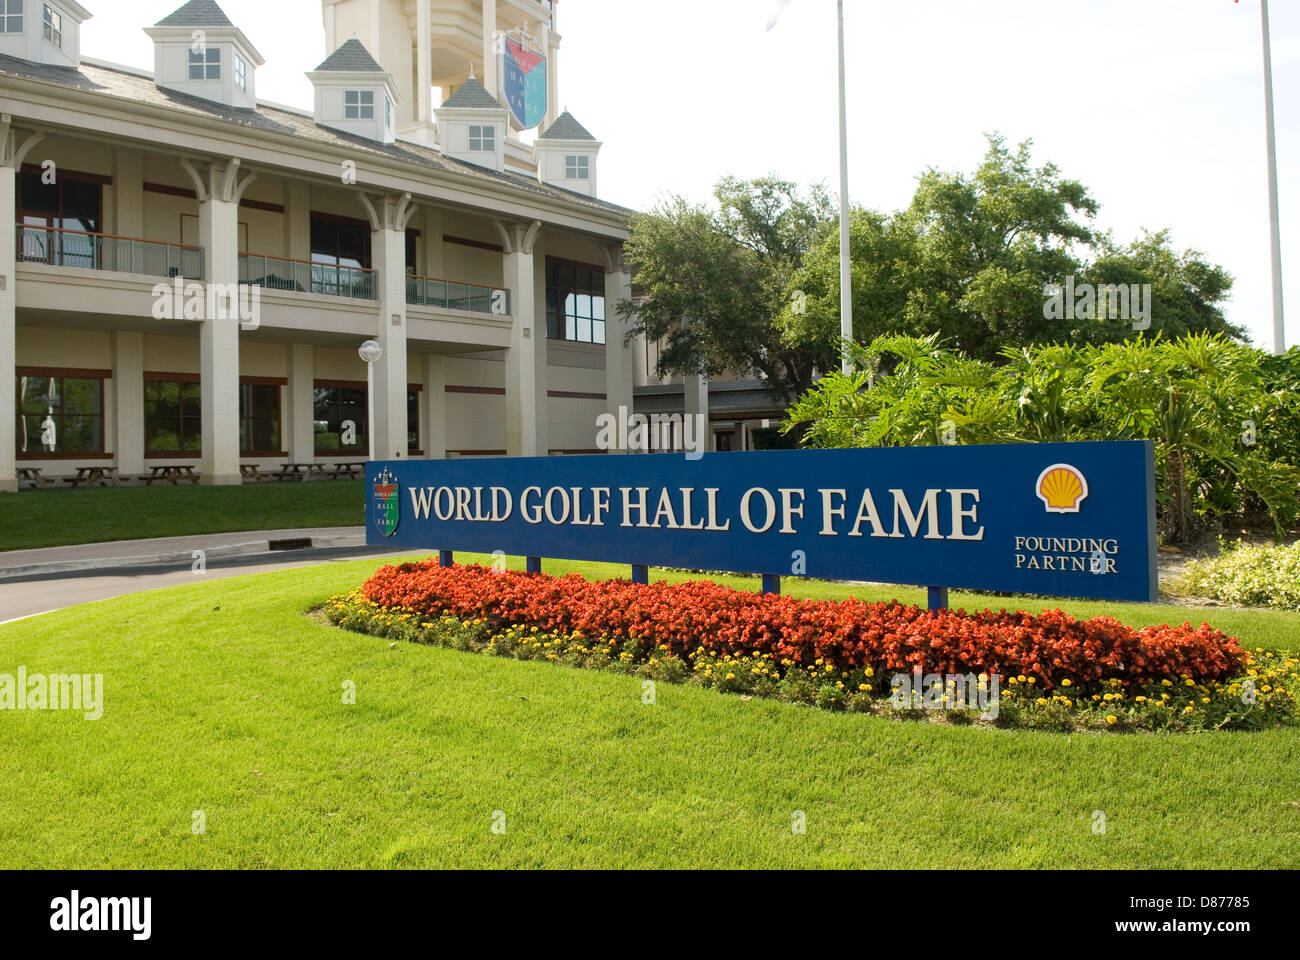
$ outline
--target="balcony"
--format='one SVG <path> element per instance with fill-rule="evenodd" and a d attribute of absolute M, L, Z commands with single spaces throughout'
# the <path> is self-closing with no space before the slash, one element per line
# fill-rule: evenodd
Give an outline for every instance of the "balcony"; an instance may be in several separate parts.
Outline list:
<path fill-rule="evenodd" d="M 181 277 L 194 280 L 203 280 L 203 257 L 201 247 L 42 226 L 17 225 L 17 262 L 22 263 L 40 263 L 66 267 L 146 275 L 166 278 Z"/>
<path fill-rule="evenodd" d="M 239 254 L 239 282 L 272 290 L 304 292 L 362 300 L 375 300 L 377 292 L 377 271 L 365 268 L 344 266 L 255 254 Z"/>
<path fill-rule="evenodd" d="M 510 291 L 481 285 L 414 276 L 406 276 L 406 300 L 408 305 L 423 306 L 501 316 L 511 316 L 511 304 Z"/>

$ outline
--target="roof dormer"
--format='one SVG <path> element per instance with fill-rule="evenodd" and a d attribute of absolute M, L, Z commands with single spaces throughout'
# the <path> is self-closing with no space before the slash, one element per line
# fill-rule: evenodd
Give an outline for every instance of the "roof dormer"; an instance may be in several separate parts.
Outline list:
<path fill-rule="evenodd" d="M 594 198 L 597 194 L 597 160 L 602 144 L 566 110 L 535 142 L 534 152 L 539 182 L 565 188 Z"/>
<path fill-rule="evenodd" d="M 509 110 L 487 91 L 479 81 L 471 75 L 435 112 L 438 128 L 439 143 L 444 155 L 501 172 L 505 166 L 505 140 L 508 129 Z"/>
<path fill-rule="evenodd" d="M 394 78 L 378 64 L 358 39 L 352 38 L 345 43 L 313 71 L 306 74 L 315 87 L 315 120 L 320 125 L 387 144 L 395 141 L 396 106 L 399 96 Z"/>
<path fill-rule="evenodd" d="M 80 67 L 79 35 L 81 23 L 93 15 L 74 0 L 0 0 L 0 54 L 31 62 L 74 68 Z"/>
<path fill-rule="evenodd" d="M 214 0 L 192 0 L 145 31 L 153 39 L 155 46 L 155 84 L 160 88 L 180 92 L 235 108 L 252 109 L 256 107 L 255 70 L 266 62 L 239 29 L 233 24 Z"/>

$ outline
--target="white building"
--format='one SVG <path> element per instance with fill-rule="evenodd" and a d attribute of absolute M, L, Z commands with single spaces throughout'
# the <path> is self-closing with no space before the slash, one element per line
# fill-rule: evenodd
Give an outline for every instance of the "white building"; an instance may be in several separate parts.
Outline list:
<path fill-rule="evenodd" d="M 621 252 L 630 211 L 596 199 L 598 141 L 557 104 L 555 3 L 521 0 L 322 0 L 329 49 L 309 76 L 316 89 L 312 111 L 273 105 L 256 98 L 257 48 L 212 0 L 193 0 L 146 30 L 157 47 L 152 74 L 81 57 L 78 26 L 92 14 L 72 0 L 0 0 L 0 225 L 0 290 L 0 375 L 16 385 L 0 392 L 0 490 L 15 490 L 20 467 L 65 476 L 76 466 L 112 466 L 125 478 L 162 464 L 194 463 L 206 484 L 238 484 L 241 465 L 364 460 L 372 443 L 380 459 L 594 452 L 597 417 L 633 404 L 635 357 L 611 305 L 631 294 Z M 369 370 L 357 350 L 365 339 L 378 340 L 384 352 Z M 521 141 L 520 103 L 540 134 L 531 146 Z M 242 297 L 246 323 L 226 311 L 232 292 Z M 514 75 L 497 49 L 514 51 Z"/>

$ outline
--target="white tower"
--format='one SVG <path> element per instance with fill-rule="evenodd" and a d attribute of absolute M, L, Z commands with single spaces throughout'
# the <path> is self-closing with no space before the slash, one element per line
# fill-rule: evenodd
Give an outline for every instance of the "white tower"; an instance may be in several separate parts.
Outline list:
<path fill-rule="evenodd" d="M 397 137 L 436 144 L 434 109 L 445 104 L 472 75 L 478 78 L 486 92 L 509 108 L 509 131 L 504 144 L 504 163 L 508 168 L 535 174 L 536 166 L 531 150 L 516 138 L 522 129 L 545 131 L 558 119 L 557 59 L 561 38 L 555 28 L 558 0 L 321 0 L 328 53 L 336 50 L 351 37 L 359 40 L 398 85 Z"/>

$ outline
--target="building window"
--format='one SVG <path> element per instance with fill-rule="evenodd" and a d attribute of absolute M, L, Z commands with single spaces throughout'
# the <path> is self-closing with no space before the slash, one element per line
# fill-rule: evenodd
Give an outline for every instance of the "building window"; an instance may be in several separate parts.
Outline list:
<path fill-rule="evenodd" d="M 30 458 L 68 454 L 103 453 L 103 376 L 27 375 L 20 369 L 16 378 L 17 448 L 19 456 Z"/>
<path fill-rule="evenodd" d="M 44 39 L 60 49 L 62 45 L 62 19 L 61 14 L 53 10 L 45 4 L 43 15 Z"/>
<path fill-rule="evenodd" d="M 202 451 L 201 420 L 201 388 L 198 376 L 180 375 L 146 375 L 145 392 L 145 449 L 147 454 L 198 453 Z"/>
<path fill-rule="evenodd" d="M 234 65 L 235 81 L 238 87 L 242 90 L 247 91 L 247 64 L 238 54 L 234 54 Z"/>
<path fill-rule="evenodd" d="M 314 444 L 317 455 L 328 456 L 337 453 L 367 454 L 369 450 L 367 411 L 367 392 L 364 384 L 323 384 L 318 382 L 314 391 Z"/>
<path fill-rule="evenodd" d="M 605 274 L 602 268 L 547 257 L 546 275 L 547 332 L 549 338 L 597 344 L 605 344 Z"/>
<path fill-rule="evenodd" d="M 469 151 L 474 152 L 496 152 L 495 125 L 469 125 Z"/>
<path fill-rule="evenodd" d="M 350 90 L 345 92 L 345 119 L 374 119 L 374 91 L 358 91 Z"/>
<path fill-rule="evenodd" d="M 566 179 L 578 179 L 585 180 L 589 179 L 589 170 L 590 158 L 586 156 L 581 156 L 571 155 L 566 157 Z"/>
<path fill-rule="evenodd" d="M 86 235 L 99 233 L 101 223 L 102 188 L 98 182 L 82 179 L 70 172 L 60 170 L 56 183 L 45 184 L 40 174 L 24 172 L 20 175 L 18 220 L 19 226 L 17 259 L 23 262 L 39 262 L 92 269 L 98 268 L 101 252 L 95 237 Z"/>
<path fill-rule="evenodd" d="M 419 453 L 420 446 L 419 415 L 419 404 L 420 390 L 408 390 L 408 409 L 407 413 L 408 429 L 408 454 L 415 455 Z"/>
<path fill-rule="evenodd" d="M 281 450 L 281 388 L 278 384 L 246 383 L 240 385 L 240 448 L 243 455 L 277 456 Z"/>
<path fill-rule="evenodd" d="M 313 213 L 311 219 L 311 292 L 329 295 L 369 297 L 373 296 L 373 275 L 368 272 L 371 256 L 371 234 L 368 222 L 329 215 Z"/>
<path fill-rule="evenodd" d="M 219 48 L 209 48 L 197 50 L 190 48 L 189 53 L 189 80 L 216 80 L 221 78 L 221 57 Z"/>
<path fill-rule="evenodd" d="M 385 123 L 386 129 L 390 129 L 393 124 L 393 104 L 391 99 L 385 94 Z"/>
<path fill-rule="evenodd" d="M 23 32 L 23 0 L 0 0 L 0 34 L 19 34 Z"/>

